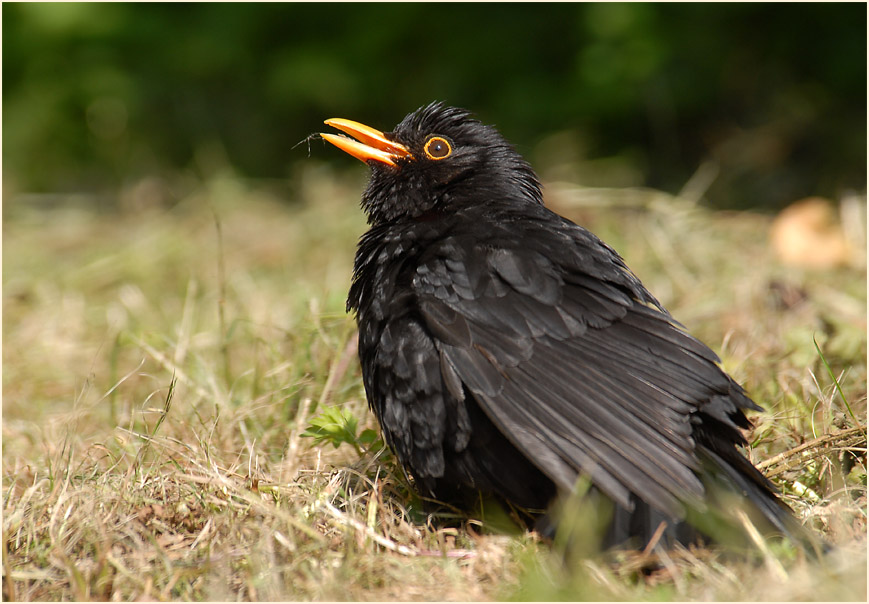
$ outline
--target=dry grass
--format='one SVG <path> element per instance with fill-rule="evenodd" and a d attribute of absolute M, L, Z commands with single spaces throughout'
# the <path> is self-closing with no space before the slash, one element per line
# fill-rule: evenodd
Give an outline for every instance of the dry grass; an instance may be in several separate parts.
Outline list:
<path fill-rule="evenodd" d="M 765 247 L 766 218 L 749 214 L 712 214 L 680 201 L 643 191 L 593 191 L 552 185 L 549 200 L 608 240 L 680 320 L 720 352 L 725 365 L 769 411 L 756 419 L 752 455 L 783 489 L 797 512 L 838 547 L 823 563 L 808 562 L 790 550 L 774 550 L 747 562 L 710 550 L 611 554 L 564 564 L 531 533 L 497 534 L 498 518 L 436 517 L 428 514 L 387 452 L 314 443 L 301 434 L 323 410 L 337 404 L 364 429 L 376 428 L 366 406 L 355 356 L 353 322 L 342 310 L 356 238 L 365 228 L 356 206 L 362 173 L 349 180 L 312 164 L 296 175 L 291 193 L 270 194 L 266 187 L 223 177 L 201 184 L 144 182 L 123 193 L 118 212 L 97 212 L 91 199 L 11 197 L 4 201 L 3 284 L 3 592 L 6 599 L 41 600 L 200 600 L 787 599 L 864 599 L 866 591 L 866 441 L 866 328 L 865 265 L 822 272 L 790 269 L 777 264 Z M 814 336 L 841 388 L 841 397 L 814 346 Z M 179 198 L 171 207 L 160 202 L 165 195 Z"/>

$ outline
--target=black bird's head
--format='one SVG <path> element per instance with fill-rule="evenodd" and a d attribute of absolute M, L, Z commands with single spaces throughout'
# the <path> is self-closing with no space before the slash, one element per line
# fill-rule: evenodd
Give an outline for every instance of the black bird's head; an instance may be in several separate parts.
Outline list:
<path fill-rule="evenodd" d="M 390 132 L 385 133 L 353 121 L 337 118 L 324 121 L 354 138 L 332 134 L 322 134 L 324 139 L 368 164 L 372 170 L 371 179 L 362 198 L 362 206 L 372 224 L 388 223 L 439 213 L 448 214 L 468 205 L 484 203 L 488 200 L 524 200 L 530 203 L 542 203 L 541 185 L 531 167 L 493 127 L 482 124 L 465 110 L 434 103 L 409 114 Z"/>

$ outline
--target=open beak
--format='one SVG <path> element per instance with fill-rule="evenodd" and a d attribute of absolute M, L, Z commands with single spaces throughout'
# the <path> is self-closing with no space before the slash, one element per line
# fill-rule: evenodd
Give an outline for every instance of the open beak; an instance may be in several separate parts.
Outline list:
<path fill-rule="evenodd" d="M 357 140 L 341 135 L 321 133 L 322 138 L 365 163 L 371 160 L 395 166 L 397 159 L 413 157 L 406 147 L 385 137 L 384 133 L 355 121 L 339 118 L 326 119 L 324 123 L 348 134 Z"/>

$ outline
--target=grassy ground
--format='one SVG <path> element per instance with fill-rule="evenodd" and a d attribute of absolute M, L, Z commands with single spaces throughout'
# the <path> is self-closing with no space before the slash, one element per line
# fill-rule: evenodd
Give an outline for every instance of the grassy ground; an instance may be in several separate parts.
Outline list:
<path fill-rule="evenodd" d="M 163 599 L 475 600 L 520 599 L 864 599 L 866 594 L 866 454 L 866 304 L 865 264 L 821 272 L 787 268 L 774 261 L 766 246 L 767 218 L 750 214 L 712 214 L 679 200 L 645 191 L 599 191 L 552 185 L 548 201 L 610 242 L 675 316 L 722 355 L 724 365 L 769 412 L 756 417 L 750 456 L 778 483 L 799 516 L 837 546 L 822 565 L 788 551 L 772 550 L 750 561 L 731 559 L 714 550 L 611 554 L 564 563 L 532 534 L 498 531 L 499 518 L 434 518 L 426 513 L 391 457 L 374 438 L 355 354 L 354 325 L 343 309 L 356 239 L 365 225 L 356 206 L 363 170 L 346 177 L 311 164 L 298 173 L 289 192 L 218 177 L 204 183 L 146 181 L 120 193 L 119 210 L 98 212 L 99 199 L 14 197 L 3 201 L 3 594 L 6 599 Z"/>

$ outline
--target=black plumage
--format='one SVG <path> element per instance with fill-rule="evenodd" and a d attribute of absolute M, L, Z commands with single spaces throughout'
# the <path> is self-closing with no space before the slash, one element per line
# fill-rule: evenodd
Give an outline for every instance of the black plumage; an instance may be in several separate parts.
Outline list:
<path fill-rule="evenodd" d="M 607 541 L 645 543 L 663 519 L 671 539 L 686 540 L 712 531 L 702 519 L 712 513 L 733 519 L 729 495 L 736 495 L 761 531 L 792 534 L 800 528 L 769 482 L 736 448 L 747 443 L 741 431 L 751 426 L 743 411 L 760 409 L 719 366 L 716 354 L 685 331 L 644 287 L 617 253 L 592 233 L 545 208 L 535 171 L 494 128 L 482 124 L 463 110 L 434 103 L 410 114 L 389 134 L 341 118 L 325 122 L 357 138 L 323 134 L 327 140 L 369 164 L 373 173 L 361 200 L 371 228 L 360 240 L 348 305 L 358 320 L 360 357 L 367 396 L 387 441 L 422 493 L 446 501 L 465 502 L 478 492 L 492 494 L 525 509 L 546 510 L 558 495 L 572 492 L 580 476 L 588 477 L 595 491 L 615 503 Z"/>

